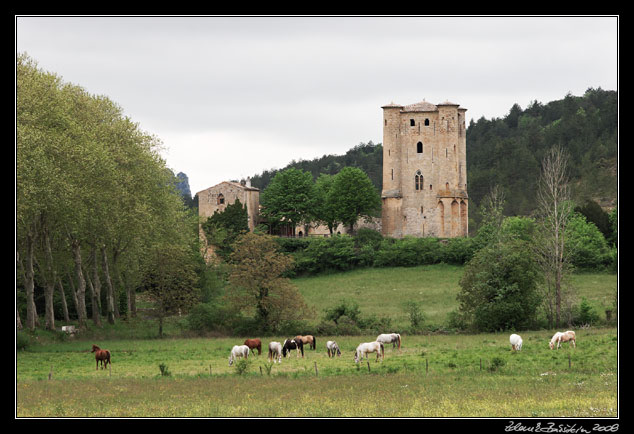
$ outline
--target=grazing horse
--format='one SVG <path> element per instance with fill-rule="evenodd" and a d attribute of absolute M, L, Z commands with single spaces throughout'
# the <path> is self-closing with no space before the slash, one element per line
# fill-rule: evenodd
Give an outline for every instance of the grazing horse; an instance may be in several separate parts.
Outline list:
<path fill-rule="evenodd" d="M 250 351 L 249 347 L 245 345 L 244 345 L 239 346 L 237 345 L 232 348 L 231 353 L 229 357 L 229 366 L 231 366 L 237 358 L 243 357 L 247 359 Z"/>
<path fill-rule="evenodd" d="M 276 359 L 278 363 L 281 363 L 282 353 L 282 345 L 278 342 L 273 341 L 269 343 L 268 350 L 268 357 L 269 361 L 275 363 Z"/>
<path fill-rule="evenodd" d="M 262 345 L 260 339 L 247 339 L 244 341 L 244 345 L 248 346 L 250 350 L 254 353 L 254 350 L 257 349 L 258 351 L 258 355 L 261 355 L 261 349 Z"/>
<path fill-rule="evenodd" d="M 557 344 L 557 349 L 559 349 L 562 342 L 570 342 L 571 345 L 576 348 L 576 336 L 574 331 L 568 331 L 564 332 L 556 332 L 553 336 L 549 344 L 551 351 L 554 347 L 555 343 Z"/>
<path fill-rule="evenodd" d="M 93 344 L 91 352 L 95 352 L 96 366 L 97 371 L 101 362 L 103 370 L 109 363 L 112 364 L 110 359 L 111 355 L 109 350 L 102 350 L 98 346 Z"/>
<path fill-rule="evenodd" d="M 300 340 L 296 340 L 294 339 L 288 340 L 289 339 L 285 340 L 282 347 L 282 351 L 283 357 L 286 357 L 287 351 L 290 357 L 290 351 L 291 349 L 295 349 L 297 353 L 297 357 L 299 357 L 299 353 L 301 350 L 302 357 L 303 359 L 304 355 L 303 342 Z"/>
<path fill-rule="evenodd" d="M 327 341 L 326 346 L 328 354 L 328 357 L 335 357 L 335 355 L 339 356 L 340 357 L 341 356 L 341 352 L 339 348 L 337 343 L 334 341 Z"/>
<path fill-rule="evenodd" d="M 315 350 L 316 348 L 316 339 L 313 335 L 309 335 L 301 336 L 303 335 L 299 335 L 294 338 L 297 342 L 297 340 L 301 340 L 303 345 L 307 345 L 308 344 L 310 349 Z"/>
<path fill-rule="evenodd" d="M 522 338 L 518 335 L 513 333 L 510 337 L 510 341 L 512 348 L 512 350 L 516 351 L 520 351 L 522 347 Z"/>
<path fill-rule="evenodd" d="M 392 333 L 390 334 L 380 334 L 376 339 L 376 341 L 386 344 L 392 343 L 394 349 L 397 344 L 400 352 L 401 344 L 401 338 L 400 334 L 396 333 Z"/>
<path fill-rule="evenodd" d="M 376 342 L 362 343 L 357 347 L 355 352 L 354 359 L 355 363 L 358 363 L 364 356 L 368 359 L 368 353 L 377 352 L 377 357 L 376 361 L 378 361 L 380 355 L 382 360 L 384 359 L 384 346 L 382 342 L 374 341 Z"/>

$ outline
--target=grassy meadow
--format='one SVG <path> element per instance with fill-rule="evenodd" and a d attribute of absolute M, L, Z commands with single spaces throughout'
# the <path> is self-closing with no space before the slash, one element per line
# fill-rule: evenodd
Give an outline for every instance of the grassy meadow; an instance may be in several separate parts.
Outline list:
<path fill-rule="evenodd" d="M 618 417 L 618 345 L 616 327 L 595 327 L 577 330 L 577 348 L 548 349 L 553 330 L 521 331 L 524 342 L 522 352 L 511 352 L 507 333 L 466 335 L 450 334 L 404 335 L 401 352 L 386 345 L 384 360 L 377 363 L 375 355 L 355 365 L 352 352 L 360 342 L 373 341 L 377 336 L 317 336 L 317 351 L 306 349 L 304 359 L 293 353 L 279 364 L 268 364 L 266 354 L 251 356 L 242 375 L 235 366 L 227 366 L 231 346 L 242 343 L 245 337 L 182 337 L 176 327 L 169 329 L 169 338 L 156 339 L 136 320 L 143 332 L 140 339 L 114 332 L 108 327 L 74 339 L 44 341 L 16 353 L 16 417 L 26 417 L 489 417 Z M 395 316 L 394 324 L 406 324 L 407 319 L 399 304 L 409 298 L 422 301 L 427 322 L 442 324 L 445 314 L 455 308 L 461 267 L 439 266 L 405 269 L 363 270 L 294 280 L 307 300 L 319 314 L 343 298 L 358 300 L 362 313 Z M 597 310 L 616 287 L 616 276 L 607 274 L 575 275 L 576 283 Z M 94 355 L 90 351 L 93 342 L 112 351 L 112 364 L 109 370 L 96 370 Z M 338 341 L 343 356 L 329 359 L 324 346 L 329 338 Z M 263 348 L 272 340 L 283 341 L 288 335 L 263 337 Z"/>

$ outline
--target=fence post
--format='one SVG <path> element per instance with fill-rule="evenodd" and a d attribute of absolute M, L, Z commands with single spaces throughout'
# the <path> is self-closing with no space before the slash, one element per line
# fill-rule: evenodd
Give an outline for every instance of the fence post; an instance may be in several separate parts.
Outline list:
<path fill-rule="evenodd" d="M 368 360 L 367 363 L 369 373 L 371 371 L 370 368 L 370 364 Z"/>
<path fill-rule="evenodd" d="M 318 371 L 317 364 L 315 361 L 314 364 L 316 376 L 318 376 Z"/>
<path fill-rule="evenodd" d="M 48 375 L 48 380 L 51 380 L 52 379 L 53 365 L 51 365 L 50 371 Z"/>
<path fill-rule="evenodd" d="M 428 360 L 426 357 L 426 376 L 428 373 Z"/>
<path fill-rule="evenodd" d="M 571 367 L 571 356 L 569 352 L 568 356 L 569 366 L 569 370 Z"/>

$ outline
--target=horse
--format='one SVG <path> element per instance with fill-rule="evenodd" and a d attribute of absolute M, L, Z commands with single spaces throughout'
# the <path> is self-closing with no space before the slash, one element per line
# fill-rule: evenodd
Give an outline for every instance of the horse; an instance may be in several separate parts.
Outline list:
<path fill-rule="evenodd" d="M 299 335 L 294 338 L 297 342 L 297 340 L 301 340 L 303 345 L 307 345 L 308 344 L 310 349 L 315 350 L 316 348 L 316 339 L 313 335 L 309 335 L 301 336 L 303 335 Z"/>
<path fill-rule="evenodd" d="M 376 342 L 363 343 L 359 344 L 359 345 L 356 349 L 355 353 L 354 358 L 355 363 L 358 363 L 363 358 L 364 354 L 367 360 L 368 357 L 368 353 L 377 352 L 377 357 L 376 361 L 378 361 L 380 355 L 382 360 L 384 359 L 384 346 L 382 342 L 374 341 Z"/>
<path fill-rule="evenodd" d="M 245 345 L 235 345 L 232 349 L 229 358 L 229 366 L 231 366 L 237 358 L 242 357 L 246 358 L 247 359 L 250 351 L 249 347 Z"/>
<path fill-rule="evenodd" d="M 390 334 L 380 334 L 376 339 L 376 341 L 386 344 L 392 343 L 394 349 L 397 344 L 398 346 L 399 352 L 401 348 L 401 338 L 400 334 L 396 333 L 392 333 Z"/>
<path fill-rule="evenodd" d="M 297 353 L 297 357 L 299 357 L 299 353 L 301 349 L 302 359 L 304 356 L 303 342 L 300 340 L 290 339 L 286 339 L 283 344 L 282 347 L 282 351 L 283 357 L 286 357 L 287 351 L 290 357 L 290 351 L 291 349 L 295 349 Z"/>
<path fill-rule="evenodd" d="M 95 354 L 96 366 L 97 371 L 101 362 L 103 370 L 110 362 L 111 365 L 111 355 L 109 350 L 101 350 L 99 346 L 92 344 L 92 350 Z"/>
<path fill-rule="evenodd" d="M 568 331 L 564 332 L 556 332 L 553 336 L 549 344 L 551 351 L 554 347 L 555 343 L 557 344 L 557 349 L 559 349 L 562 342 L 570 342 L 571 345 L 576 348 L 576 336 L 574 331 Z"/>
<path fill-rule="evenodd" d="M 248 346 L 250 350 L 254 353 L 254 350 L 257 349 L 258 351 L 258 355 L 261 355 L 261 349 L 262 345 L 260 339 L 247 339 L 244 341 L 244 345 Z"/>
<path fill-rule="evenodd" d="M 510 342 L 512 347 L 512 350 L 516 351 L 520 351 L 522 347 L 522 339 L 519 335 L 515 334 L 511 334 L 510 338 Z"/>
<path fill-rule="evenodd" d="M 329 359 L 331 357 L 335 357 L 335 355 L 339 356 L 340 357 L 341 356 L 341 352 L 339 348 L 337 343 L 334 341 L 327 341 L 326 346 Z"/>
<path fill-rule="evenodd" d="M 276 358 L 279 364 L 280 362 L 281 364 L 282 352 L 282 345 L 278 342 L 273 341 L 269 343 L 268 350 L 268 355 L 269 361 L 275 363 Z"/>

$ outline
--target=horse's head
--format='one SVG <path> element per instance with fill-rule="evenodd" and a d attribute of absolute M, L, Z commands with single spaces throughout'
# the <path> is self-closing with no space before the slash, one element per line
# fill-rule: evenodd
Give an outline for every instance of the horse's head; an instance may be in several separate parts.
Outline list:
<path fill-rule="evenodd" d="M 93 344 L 92 347 L 92 351 L 90 352 L 94 352 L 100 350 L 100 346 L 99 348 L 98 346 Z"/>

